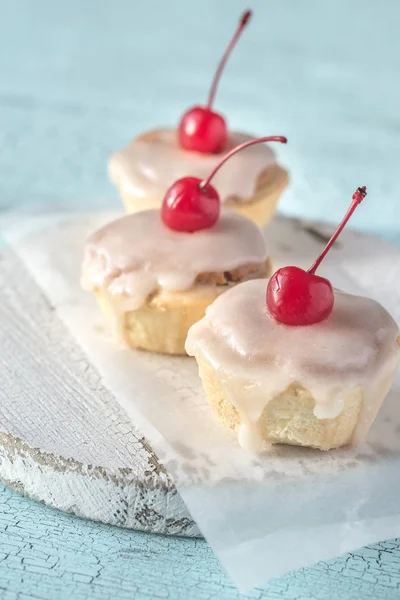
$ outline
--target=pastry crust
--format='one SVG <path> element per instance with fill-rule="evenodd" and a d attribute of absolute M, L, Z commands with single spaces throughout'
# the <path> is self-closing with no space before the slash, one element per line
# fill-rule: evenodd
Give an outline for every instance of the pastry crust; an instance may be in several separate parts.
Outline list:
<path fill-rule="evenodd" d="M 282 444 L 297 445 L 327 450 L 350 444 L 358 421 L 363 403 L 363 393 L 360 387 L 354 389 L 344 397 L 344 407 L 342 411 L 336 418 L 326 419 L 318 419 L 313 412 L 315 400 L 307 389 L 298 384 L 292 384 L 284 391 L 273 398 L 266 406 L 259 420 L 259 430 L 263 440 L 267 444 Z M 201 356 L 196 356 L 204 389 L 211 407 L 220 421 L 229 428 L 237 431 L 242 423 L 239 413 L 235 407 L 228 398 L 225 390 L 215 370 Z"/>
<path fill-rule="evenodd" d="M 238 197 L 234 197 L 230 198 L 224 203 L 224 207 L 234 210 L 240 214 L 250 219 L 260 227 L 266 226 L 271 220 L 275 212 L 278 201 L 283 192 L 289 184 L 289 177 L 287 171 L 277 164 L 275 164 L 261 173 L 258 180 L 255 194 L 251 200 L 244 202 Z"/>
<path fill-rule="evenodd" d="M 105 315 L 114 325 L 118 336 L 129 346 L 154 352 L 175 355 L 186 355 L 185 342 L 189 328 L 204 316 L 206 308 L 220 295 L 239 282 L 254 278 L 264 278 L 269 276 L 272 270 L 271 262 L 268 258 L 264 263 L 243 266 L 233 270 L 220 273 L 203 273 L 198 276 L 195 285 L 188 290 L 179 292 L 158 291 L 148 297 L 144 305 L 136 310 L 124 312 L 119 306 L 117 301 L 113 301 L 105 290 L 97 288 L 93 291 Z"/>
<path fill-rule="evenodd" d="M 245 201 L 238 196 L 234 196 L 227 198 L 223 204 L 224 208 L 232 209 L 255 222 L 258 226 L 263 227 L 272 219 L 279 198 L 289 183 L 289 177 L 287 171 L 277 164 L 274 164 L 261 172 L 257 181 L 255 194 L 251 199 Z M 121 181 L 113 177 L 113 181 L 118 188 L 127 212 L 132 213 L 150 209 L 159 208 L 162 200 L 160 197 L 138 197 L 134 194 L 125 191 Z M 143 134 L 135 139 L 150 141 L 157 138 L 159 130 L 155 130 Z"/>

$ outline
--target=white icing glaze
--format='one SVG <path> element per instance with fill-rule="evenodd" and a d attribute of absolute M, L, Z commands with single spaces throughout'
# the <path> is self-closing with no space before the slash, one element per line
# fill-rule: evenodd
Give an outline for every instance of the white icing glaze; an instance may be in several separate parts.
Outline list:
<path fill-rule="evenodd" d="M 340 414 L 344 404 L 344 396 L 361 385 L 364 398 L 356 433 L 357 440 L 364 439 L 383 399 L 381 389 L 390 385 L 399 361 L 399 350 L 395 340 L 399 333 L 396 324 L 384 308 L 373 300 L 336 291 L 334 308 L 328 319 L 312 326 L 292 327 L 277 323 L 266 310 L 266 280 L 254 280 L 240 284 L 219 298 L 207 309 L 206 316 L 189 330 L 186 346 L 187 354 L 201 356 L 216 369 L 231 402 L 237 408 L 243 424 L 240 428 L 238 438 L 241 445 L 250 451 L 260 449 L 261 439 L 257 429 L 257 423 L 268 401 L 294 383 L 298 383 L 310 391 L 316 401 L 314 413 L 318 419 L 333 418 Z"/>
<path fill-rule="evenodd" d="M 252 221 L 231 211 L 224 211 L 219 220 L 212 228 L 192 233 L 175 232 L 164 226 L 158 210 L 149 210 L 125 216 L 110 223 L 93 234 L 86 243 L 82 274 L 82 286 L 87 289 L 104 289 L 123 311 L 139 309 L 150 294 L 159 289 L 171 292 L 186 290 L 192 287 L 199 274 L 209 272 L 223 272 L 253 263 L 262 263 L 267 257 L 265 242 L 262 232 Z"/>
<path fill-rule="evenodd" d="M 228 145 L 221 154 L 203 154 L 184 150 L 179 147 L 175 129 L 163 129 L 155 132 L 150 132 L 149 136 L 132 140 L 129 146 L 111 157 L 109 163 L 109 171 L 110 179 L 121 187 L 121 191 L 134 195 L 138 198 L 158 198 L 162 199 L 168 187 L 178 179 L 189 175 L 205 178 L 223 155 L 237 145 L 253 138 L 243 133 L 231 133 Z M 250 200 L 254 195 L 257 180 L 261 172 L 275 163 L 274 152 L 264 144 L 256 144 L 233 156 L 218 172 L 212 180 L 212 185 L 218 190 L 222 203 L 231 196 L 238 196 L 244 202 Z"/>

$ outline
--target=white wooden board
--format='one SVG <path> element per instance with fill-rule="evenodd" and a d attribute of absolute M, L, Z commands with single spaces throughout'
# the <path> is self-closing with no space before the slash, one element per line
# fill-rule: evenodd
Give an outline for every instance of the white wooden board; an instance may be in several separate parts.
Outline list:
<path fill-rule="evenodd" d="M 194 536 L 200 535 L 198 529 L 188 513 L 168 474 L 143 436 L 129 420 L 123 410 L 102 384 L 97 373 L 79 350 L 52 307 L 31 280 L 29 273 L 12 249 L 3 247 L 0 257 L 0 480 L 13 489 L 56 508 L 91 519 L 124 527 L 161 533 Z M 330 227 L 277 217 L 266 232 L 272 258 L 276 257 L 278 266 L 285 263 L 307 266 L 325 244 L 331 231 Z M 391 256 L 393 265 L 399 265 L 399 250 L 382 241 L 348 231 L 344 234 L 334 248 L 329 260 L 342 261 L 350 254 L 367 248 L 376 261 L 387 260 L 383 257 Z M 31 402 L 32 390 L 44 378 L 52 383 L 53 394 L 40 396 L 40 390 L 35 389 L 35 402 Z M 344 268 L 342 281 L 332 282 L 350 291 Z M 25 307 L 24 318 L 15 319 L 15 306 Z M 11 321 L 13 325 L 10 335 L 1 325 Z M 86 382 L 85 390 L 80 383 L 83 377 Z M 18 359 L 23 347 L 23 361 Z M 360 277 L 367 277 L 362 271 Z"/>

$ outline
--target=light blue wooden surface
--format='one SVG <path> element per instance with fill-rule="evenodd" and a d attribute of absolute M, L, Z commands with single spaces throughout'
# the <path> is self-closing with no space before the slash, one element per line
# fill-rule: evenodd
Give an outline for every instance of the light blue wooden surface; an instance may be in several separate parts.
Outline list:
<path fill-rule="evenodd" d="M 128 0 L 102 1 L 0 0 L 0 208 L 50 204 L 119 206 L 117 196 L 106 180 L 105 166 L 108 155 L 141 130 L 162 124 L 173 124 L 190 104 L 204 100 L 215 63 L 244 5 L 238 0 L 190 2 L 181 0 Z M 394 0 L 383 3 L 376 0 L 338 0 L 328 3 L 315 0 L 253 1 L 255 17 L 230 62 L 215 105 L 228 116 L 231 126 L 259 134 L 286 134 L 291 142 L 279 155 L 291 171 L 293 185 L 280 202 L 283 211 L 313 218 L 339 220 L 356 185 L 367 183 L 371 196 L 353 220 L 356 226 L 400 241 L 399 207 L 396 176 L 400 146 L 399 99 L 400 45 L 398 38 L 400 4 Z M 139 599 L 162 598 L 198 600 L 240 598 L 204 541 L 165 538 L 116 529 L 62 515 L 0 487 L 0 597 L 4 599 Z M 245 596 L 253 599 L 318 600 L 400 599 L 400 546 L 394 540 L 291 574 Z"/>
<path fill-rule="evenodd" d="M 300 570 L 271 582 L 262 590 L 255 590 L 245 595 L 240 595 L 226 577 L 218 561 L 204 541 L 167 537 L 128 531 L 81 520 L 35 503 L 0 487 L 1 528 L 0 533 L 0 597 L 4 600 L 88 600 L 133 600 L 145 600 L 167 598 L 171 600 L 232 600 L 237 599 L 268 600 L 358 600 L 366 598 L 376 600 L 394 600 L 400 597 L 400 582 L 398 546 L 395 542 L 385 542 L 308 569 Z"/>

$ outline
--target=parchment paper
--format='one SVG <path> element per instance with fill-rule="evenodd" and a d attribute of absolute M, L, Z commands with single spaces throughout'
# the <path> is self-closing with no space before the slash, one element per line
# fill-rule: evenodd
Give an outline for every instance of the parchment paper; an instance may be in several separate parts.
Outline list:
<path fill-rule="evenodd" d="M 70 332 L 102 376 L 103 382 L 147 438 L 170 473 L 183 499 L 202 532 L 237 586 L 243 591 L 290 570 L 341 554 L 366 544 L 400 535 L 400 382 L 398 378 L 371 431 L 367 442 L 361 446 L 328 452 L 281 446 L 257 457 L 247 454 L 240 449 L 233 434 L 221 427 L 213 416 L 204 396 L 193 359 L 162 356 L 120 348 L 113 338 L 91 294 L 82 291 L 79 282 L 83 244 L 88 234 L 116 215 L 48 213 L 39 215 L 3 218 L 2 233 L 10 252 L 16 253 Z M 400 250 L 384 242 L 346 231 L 321 271 L 336 286 L 346 291 L 375 297 L 400 321 Z M 268 228 L 267 237 L 275 266 L 291 264 L 308 267 L 321 247 L 321 226 L 313 235 L 304 225 L 279 218 Z M 23 311 L 30 296 L 28 291 L 15 310 Z M 1 283 L 0 298 L 13 283 L 13 279 Z M 34 403 L 35 388 L 32 381 L 32 399 Z M 41 394 L 52 391 L 40 389 Z"/>

